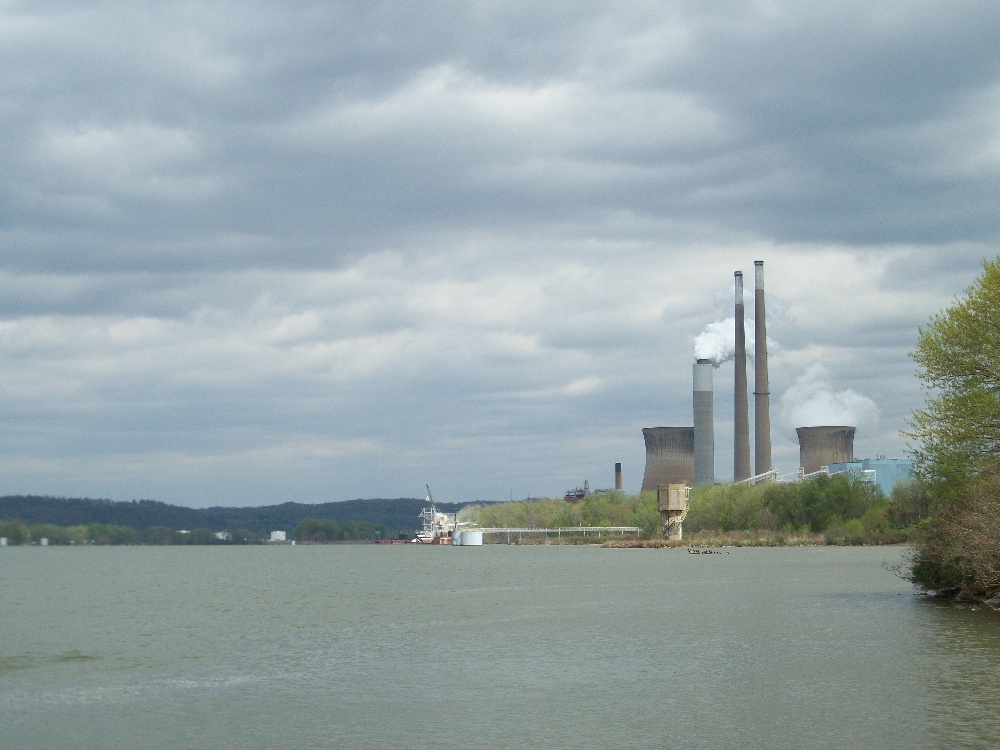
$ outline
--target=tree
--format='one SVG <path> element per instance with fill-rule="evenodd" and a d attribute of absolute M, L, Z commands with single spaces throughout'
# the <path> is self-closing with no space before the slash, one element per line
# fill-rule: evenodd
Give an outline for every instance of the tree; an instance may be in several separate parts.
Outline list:
<path fill-rule="evenodd" d="M 911 355 L 920 368 L 918 375 L 928 393 L 926 408 L 916 411 L 909 423 L 911 429 L 903 434 L 911 439 L 918 475 L 926 481 L 945 485 L 942 489 L 957 490 L 1000 455 L 1000 262 L 1000 257 L 983 261 L 983 274 L 966 291 L 965 297 L 933 317 L 928 325 L 920 329 L 916 349 Z"/>
<path fill-rule="evenodd" d="M 917 585 L 962 597 L 989 598 L 1000 594 L 1000 505 L 1000 335 L 1000 257 L 983 261 L 983 272 L 960 299 L 936 316 L 919 333 L 917 347 L 912 354 L 920 369 L 918 375 L 928 393 L 926 408 L 915 412 L 906 435 L 911 439 L 919 478 L 932 495 L 931 514 L 923 521 L 913 541 L 910 577 Z"/>

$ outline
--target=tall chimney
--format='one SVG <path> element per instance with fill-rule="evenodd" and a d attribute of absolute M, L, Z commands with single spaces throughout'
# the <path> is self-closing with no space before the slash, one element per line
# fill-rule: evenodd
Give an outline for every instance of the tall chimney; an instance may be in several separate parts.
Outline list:
<path fill-rule="evenodd" d="M 656 492 L 659 484 L 688 483 L 694 479 L 694 429 L 690 427 L 657 427 L 642 429 L 646 448 L 646 465 L 641 490 Z"/>
<path fill-rule="evenodd" d="M 734 479 L 738 481 L 750 477 L 749 416 L 746 358 L 744 298 L 743 291 L 743 276 L 741 271 L 735 271 L 735 381 L 734 410 Z"/>
<path fill-rule="evenodd" d="M 821 467 L 836 463 L 853 461 L 853 445 L 856 428 L 852 426 L 814 426 L 796 428 L 800 446 L 800 466 L 805 474 L 817 472 Z"/>
<path fill-rule="evenodd" d="M 714 484 L 715 479 L 714 472 L 714 423 L 713 366 L 711 360 L 699 358 L 693 367 L 693 404 L 694 426 L 694 481 L 697 486 Z"/>
<path fill-rule="evenodd" d="M 623 486 L 622 481 L 622 465 L 620 462 L 616 462 L 614 467 L 615 479 L 615 489 L 621 491 Z"/>
<path fill-rule="evenodd" d="M 770 430 L 768 369 L 766 337 L 764 279 L 763 260 L 754 262 L 755 268 L 755 381 L 754 385 L 755 421 L 754 437 L 755 441 L 755 475 L 761 475 L 772 469 Z"/>

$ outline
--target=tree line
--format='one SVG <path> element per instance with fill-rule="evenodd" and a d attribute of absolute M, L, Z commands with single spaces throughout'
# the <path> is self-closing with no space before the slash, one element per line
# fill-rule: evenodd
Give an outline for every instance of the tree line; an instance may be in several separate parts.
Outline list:
<path fill-rule="evenodd" d="M 26 524 L 18 520 L 0 520 L 0 538 L 5 538 L 10 546 L 46 544 L 54 546 L 75 545 L 197 545 L 257 544 L 267 542 L 270 538 L 245 529 L 223 532 L 215 532 L 207 528 L 196 528 L 188 530 L 175 530 L 165 526 L 154 526 L 138 530 L 126 526 L 97 523 L 64 527 L 45 523 Z M 385 526 L 362 521 L 349 521 L 343 524 L 328 520 L 305 518 L 287 539 L 308 543 L 330 543 L 352 541 L 374 541 L 387 535 Z"/>
<path fill-rule="evenodd" d="M 415 498 L 354 500 L 314 504 L 294 502 L 254 507 L 214 507 L 199 509 L 176 506 L 153 500 L 124 501 L 36 496 L 0 496 L 0 519 L 17 520 L 25 524 L 49 524 L 61 527 L 73 527 L 97 524 L 126 527 L 135 530 L 141 541 L 144 530 L 162 526 L 173 531 L 203 529 L 212 532 L 232 532 L 242 530 L 251 535 L 267 538 L 273 530 L 292 531 L 306 518 L 329 521 L 342 525 L 362 522 L 386 529 L 385 534 L 414 531 L 419 525 L 419 513 L 426 501 Z M 455 512 L 462 506 L 456 503 L 438 503 L 441 512 Z"/>
<path fill-rule="evenodd" d="M 905 435 L 911 440 L 918 476 L 931 500 L 929 516 L 919 525 L 913 539 L 913 553 L 909 563 L 909 578 L 922 588 L 959 599 L 983 600 L 1000 609 L 1000 257 L 983 261 L 983 272 L 963 295 L 919 330 L 916 349 L 911 354 L 918 366 L 918 376 L 928 394 L 925 407 L 915 411 Z"/>

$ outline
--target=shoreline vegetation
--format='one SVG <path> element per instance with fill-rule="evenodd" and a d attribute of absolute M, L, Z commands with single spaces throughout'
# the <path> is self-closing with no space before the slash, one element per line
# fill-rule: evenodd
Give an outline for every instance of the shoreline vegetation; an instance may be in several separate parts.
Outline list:
<path fill-rule="evenodd" d="M 911 442 L 919 483 L 934 500 L 927 515 L 913 530 L 907 577 L 916 586 L 957 603 L 980 603 L 1000 608 L 1000 404 L 1000 328 L 995 319 L 1000 303 L 1000 256 L 983 262 L 983 272 L 965 292 L 964 296 L 933 317 L 919 332 L 915 350 L 910 354 L 918 366 L 917 375 L 928 395 L 925 407 L 915 411 L 904 434 Z"/>
<path fill-rule="evenodd" d="M 909 541 L 917 524 L 926 516 L 929 500 L 917 484 L 902 483 L 887 498 L 877 487 L 844 473 L 797 483 L 771 483 L 754 486 L 718 485 L 691 489 L 691 507 L 684 524 L 684 541 L 676 545 L 663 539 L 661 518 L 654 493 L 632 495 L 619 491 L 596 492 L 576 500 L 550 498 L 458 507 L 458 521 L 494 528 L 552 528 L 633 526 L 640 528 L 639 538 L 596 539 L 592 535 L 562 534 L 560 539 L 527 533 L 518 544 L 607 544 L 638 547 L 687 546 L 773 546 L 898 544 Z M 218 545 L 267 543 L 270 533 L 244 528 L 178 528 L 160 524 L 137 528 L 122 524 L 95 523 L 66 525 L 0 518 L 0 537 L 6 537 L 8 545 L 40 544 L 43 538 L 50 545 Z M 374 517 L 388 512 L 375 501 L 357 507 L 358 517 L 340 522 L 307 516 L 286 527 L 288 541 L 308 544 L 373 542 L 398 536 L 400 530 L 374 523 L 363 516 L 368 511 Z M 66 508 L 77 508 L 80 501 L 65 500 Z M 418 518 L 413 514 L 408 532 L 412 533 Z M 262 516 L 273 517 L 272 509 L 261 508 Z M 386 500 L 382 505 L 401 502 Z"/>

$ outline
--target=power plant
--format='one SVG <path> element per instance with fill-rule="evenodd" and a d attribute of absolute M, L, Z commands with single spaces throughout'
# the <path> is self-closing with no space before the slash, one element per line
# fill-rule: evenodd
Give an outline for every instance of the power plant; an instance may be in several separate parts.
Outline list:
<path fill-rule="evenodd" d="M 799 464 L 801 472 L 806 475 L 820 471 L 823 466 L 854 461 L 853 448 L 854 438 L 856 430 L 855 426 L 813 426 L 796 428 L 800 449 L 800 457 Z"/>
<path fill-rule="evenodd" d="M 735 362 L 734 413 L 734 479 L 738 481 L 751 478 L 749 437 L 749 410 L 747 388 L 745 325 L 743 282 L 742 271 L 735 271 Z"/>
<path fill-rule="evenodd" d="M 694 482 L 698 486 L 715 484 L 714 420 L 713 363 L 707 359 L 700 359 L 693 365 L 694 471 Z"/>
<path fill-rule="evenodd" d="M 642 429 L 646 451 L 646 462 L 641 491 L 665 492 L 665 486 L 692 483 L 697 486 L 715 484 L 714 403 L 713 369 L 732 355 L 734 361 L 734 429 L 733 448 L 735 481 L 759 482 L 777 478 L 772 460 L 765 290 L 763 261 L 754 261 L 754 454 L 751 468 L 744 290 L 742 271 L 734 271 L 735 313 L 734 347 L 715 360 L 699 356 L 692 368 L 693 394 L 693 427 L 659 427 Z M 796 429 L 800 448 L 798 476 L 810 475 L 826 467 L 857 463 L 854 458 L 853 444 L 856 426 L 803 426 Z M 620 487 L 620 475 L 616 464 L 616 487 Z"/>
<path fill-rule="evenodd" d="M 642 429 L 646 450 L 646 465 L 641 490 L 656 492 L 659 484 L 691 483 L 694 479 L 695 473 L 694 427 L 655 427 Z"/>
<path fill-rule="evenodd" d="M 757 260 L 755 264 L 755 371 L 754 392 L 755 414 L 755 474 L 759 476 L 772 470 L 771 452 L 768 371 L 766 333 L 763 261 Z"/>

